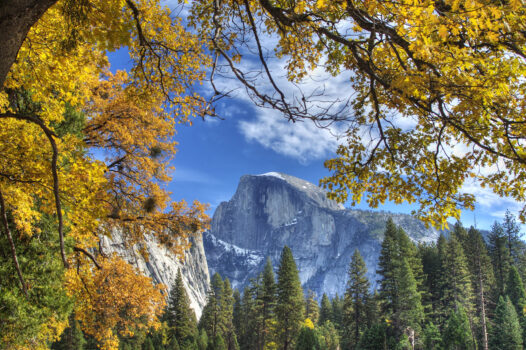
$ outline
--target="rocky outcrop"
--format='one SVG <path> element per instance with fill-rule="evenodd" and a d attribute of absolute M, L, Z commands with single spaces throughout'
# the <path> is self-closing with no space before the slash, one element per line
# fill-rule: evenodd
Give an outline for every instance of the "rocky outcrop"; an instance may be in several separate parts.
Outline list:
<path fill-rule="evenodd" d="M 210 273 L 219 272 L 222 276 L 230 279 L 234 287 L 242 288 L 262 270 L 266 257 L 270 257 L 276 268 L 284 244 L 292 249 L 300 274 L 300 278 L 304 287 L 313 290 L 320 296 L 324 293 L 331 295 L 344 293 L 347 279 L 347 269 L 354 249 L 359 249 L 367 265 L 369 280 L 374 284 L 377 278 L 375 273 L 386 220 L 390 217 L 399 225 L 403 227 L 414 241 L 435 241 L 439 233 L 435 230 L 426 228 L 421 222 L 409 215 L 346 209 L 338 203 L 327 199 L 325 191 L 313 184 L 295 177 L 279 173 L 268 173 L 262 175 L 242 177 L 236 192 L 230 201 L 221 203 L 214 213 L 210 231 L 204 234 L 204 242 Z"/>
<path fill-rule="evenodd" d="M 184 260 L 181 260 L 165 248 L 159 245 L 152 236 L 147 236 L 145 242 L 144 247 L 127 248 L 123 243 L 121 234 L 118 232 L 114 232 L 111 239 L 107 237 L 102 237 L 101 240 L 103 251 L 107 254 L 115 252 L 121 256 L 147 276 L 152 278 L 155 284 L 162 283 L 170 289 L 173 284 L 178 270 L 181 269 L 183 280 L 192 306 L 198 319 L 206 302 L 207 292 L 210 280 L 208 270 L 203 244 L 203 240 L 201 235 L 191 238 L 191 248 L 185 252 Z M 138 253 L 139 248 L 144 248 L 148 255 L 148 259 L 145 259 L 142 255 Z"/>

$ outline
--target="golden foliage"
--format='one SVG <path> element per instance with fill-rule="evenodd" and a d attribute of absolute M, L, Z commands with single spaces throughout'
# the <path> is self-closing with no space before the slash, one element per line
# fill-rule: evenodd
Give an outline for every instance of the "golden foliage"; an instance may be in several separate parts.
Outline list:
<path fill-rule="evenodd" d="M 70 294 L 77 300 L 76 315 L 78 320 L 82 322 L 84 332 L 94 337 L 101 345 L 101 349 L 115 349 L 118 345 L 117 332 L 123 336 L 133 336 L 137 331 L 152 328 L 157 328 L 161 325 L 157 316 L 161 314 L 166 302 L 162 294 L 165 289 L 163 285 L 153 286 L 150 278 L 141 275 L 129 264 L 116 255 L 99 262 L 101 268 L 93 270 L 88 264 L 79 265 L 79 270 L 70 269 L 67 273 L 66 287 Z"/>
<path fill-rule="evenodd" d="M 193 91 L 193 86 L 202 80 L 209 60 L 198 37 L 186 31 L 180 20 L 172 18 L 169 10 L 153 0 L 119 1 L 102 0 L 88 1 L 61 0 L 47 12 L 30 31 L 9 74 L 0 96 L 0 189 L 6 200 L 6 208 L 16 227 L 17 234 L 32 236 L 40 231 L 35 224 L 43 213 L 54 216 L 60 223 L 60 233 L 65 235 L 66 288 L 76 302 L 76 313 L 85 331 L 97 338 L 106 349 L 117 349 L 116 333 L 131 334 L 139 328 L 155 326 L 164 302 L 159 288 L 118 257 L 105 258 L 98 250 L 99 234 L 110 235 L 117 228 L 122 232 L 129 246 L 143 242 L 146 233 L 154 235 L 158 241 L 180 257 L 189 246 L 188 237 L 208 227 L 207 206 L 197 202 L 190 206 L 183 201 L 170 203 L 169 193 L 162 186 L 171 179 L 169 163 L 175 153 L 175 127 L 181 123 L 191 123 L 191 118 L 207 114 L 207 102 Z M 128 48 L 133 66 L 130 72 L 110 73 L 106 53 L 124 46 Z M 65 326 L 50 322 L 41 335 L 49 340 L 59 335 Z"/>

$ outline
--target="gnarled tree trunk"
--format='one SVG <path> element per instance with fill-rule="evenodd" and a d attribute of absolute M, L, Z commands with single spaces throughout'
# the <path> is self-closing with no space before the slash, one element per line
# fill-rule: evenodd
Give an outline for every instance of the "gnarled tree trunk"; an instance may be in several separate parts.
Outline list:
<path fill-rule="evenodd" d="M 38 20 L 48 8 L 57 2 L 57 0 L 2 0 L 0 3 L 0 88 L 3 87 L 6 77 L 17 56 L 18 52 L 30 29 Z"/>

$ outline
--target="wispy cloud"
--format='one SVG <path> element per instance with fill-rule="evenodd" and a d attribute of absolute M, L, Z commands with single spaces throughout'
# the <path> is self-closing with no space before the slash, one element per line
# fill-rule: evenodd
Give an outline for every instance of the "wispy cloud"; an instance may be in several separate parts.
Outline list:
<path fill-rule="evenodd" d="M 312 160 L 325 158 L 336 150 L 338 143 L 338 137 L 334 134 L 339 131 L 330 128 L 324 129 L 319 128 L 309 120 L 301 122 L 291 123 L 275 112 L 269 110 L 264 112 L 260 111 L 254 119 L 247 120 L 239 122 L 239 128 L 247 141 L 260 143 L 263 147 L 273 150 L 278 153 L 295 159 L 304 164 Z"/>
<path fill-rule="evenodd" d="M 210 175 L 201 171 L 191 169 L 182 167 L 177 167 L 175 171 L 172 175 L 172 182 L 177 183 L 191 183 L 211 185 L 212 184 L 217 183 L 217 179 Z"/>

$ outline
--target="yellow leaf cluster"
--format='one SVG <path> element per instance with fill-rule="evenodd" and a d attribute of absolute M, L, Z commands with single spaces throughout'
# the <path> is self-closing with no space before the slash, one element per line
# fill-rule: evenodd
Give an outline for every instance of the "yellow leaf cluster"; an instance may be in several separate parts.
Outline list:
<path fill-rule="evenodd" d="M 161 326 L 158 317 L 162 312 L 165 305 L 165 300 L 162 293 L 166 288 L 161 285 L 154 286 L 150 278 L 141 275 L 130 265 L 116 255 L 100 261 L 101 269 L 90 269 L 87 264 L 80 266 L 78 271 L 68 270 L 66 287 L 69 292 L 76 300 L 77 305 L 76 314 L 77 319 L 82 322 L 84 332 L 92 336 L 99 341 L 102 349 L 109 350 L 119 349 L 116 331 L 123 336 L 132 336 L 138 331 Z"/>
<path fill-rule="evenodd" d="M 197 202 L 190 205 L 183 201 L 171 203 L 163 184 L 171 180 L 169 164 L 176 150 L 175 131 L 178 123 L 191 123 L 191 117 L 206 115 L 208 108 L 206 101 L 192 89 L 205 78 L 205 67 L 211 63 L 199 37 L 186 30 L 180 19 L 174 18 L 168 9 L 155 0 L 96 0 L 83 3 L 84 7 L 67 0 L 61 0 L 48 10 L 30 31 L 0 93 L 0 190 L 6 200 L 6 208 L 16 228 L 16 234 L 32 236 L 38 233 L 37 222 L 44 212 L 59 221 L 56 202 L 60 203 L 67 264 L 67 290 L 76 303 L 76 313 L 84 330 L 97 338 L 105 349 L 118 348 L 117 333 L 132 335 L 136 330 L 158 325 L 157 318 L 164 304 L 161 287 L 153 287 L 150 281 L 118 257 L 106 257 L 99 249 L 100 235 L 110 235 L 116 228 L 122 231 L 129 247 L 144 241 L 145 234 L 154 235 L 159 242 L 181 257 L 189 246 L 188 237 L 208 227 L 207 206 Z M 128 47 L 133 67 L 129 72 L 110 73 L 106 52 Z M 50 341 L 60 335 L 65 325 L 50 321 L 39 336 Z"/>

